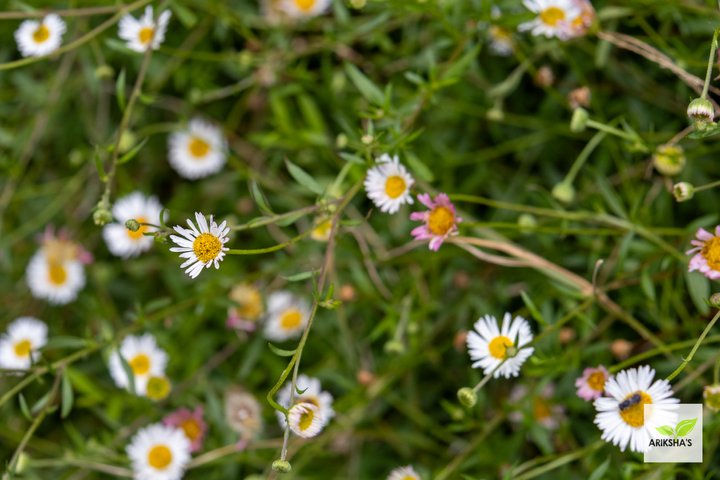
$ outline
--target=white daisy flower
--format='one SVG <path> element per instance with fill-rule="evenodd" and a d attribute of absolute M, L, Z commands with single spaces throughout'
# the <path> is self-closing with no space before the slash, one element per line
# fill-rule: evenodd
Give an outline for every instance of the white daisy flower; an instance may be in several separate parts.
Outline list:
<path fill-rule="evenodd" d="M 398 467 L 391 471 L 386 480 L 420 480 L 421 478 L 411 465 L 402 467 Z"/>
<path fill-rule="evenodd" d="M 279 7 L 281 11 L 291 18 L 307 18 L 317 16 L 323 14 L 330 6 L 333 0 L 280 0 Z"/>
<path fill-rule="evenodd" d="M 199 118 L 193 118 L 189 123 L 187 129 L 169 135 L 169 164 L 183 177 L 193 180 L 205 177 L 220 171 L 226 162 L 227 152 L 227 141 L 221 129 L 214 125 Z"/>
<path fill-rule="evenodd" d="M 298 403 L 289 409 L 288 416 L 288 424 L 291 431 L 302 438 L 309 438 L 314 437 L 322 431 L 326 423 L 323 417 L 320 408 L 310 403 Z"/>
<path fill-rule="evenodd" d="M 409 190 L 414 185 L 414 180 L 405 167 L 399 163 L 399 158 L 395 156 L 391 158 L 388 154 L 383 154 L 377 161 L 377 165 L 369 169 L 364 184 L 368 196 L 379 209 L 383 212 L 392 214 L 396 213 L 402 204 L 412 204 L 413 200 Z"/>
<path fill-rule="evenodd" d="M 146 395 L 148 382 L 151 377 L 164 377 L 168 357 L 165 351 L 159 348 L 154 337 L 147 333 L 141 336 L 126 335 L 121 344 L 119 350 L 115 350 L 110 354 L 109 365 L 110 374 L 118 387 L 127 389 L 130 385 L 128 376 L 123 366 L 120 356 L 128 363 L 133 373 L 136 394 L 143 396 Z"/>
<path fill-rule="evenodd" d="M 48 329 L 45 323 L 33 317 L 19 317 L 7 326 L 7 332 L 0 337 L 0 368 L 16 370 L 26 370 L 30 368 L 31 364 L 37 361 L 40 356 L 39 349 L 43 347 L 47 342 L 47 335 Z"/>
<path fill-rule="evenodd" d="M 127 42 L 128 48 L 137 52 L 145 52 L 149 47 L 156 51 L 163 42 L 171 14 L 168 10 L 163 11 L 159 16 L 156 23 L 152 6 L 147 6 L 143 16 L 138 20 L 129 14 L 125 15 L 119 22 L 119 37 Z"/>
<path fill-rule="evenodd" d="M 649 365 L 622 371 L 605 382 L 605 391 L 608 397 L 600 397 L 593 402 L 598 413 L 593 421 L 603 432 L 601 438 L 617 446 L 623 451 L 629 444 L 631 451 L 644 452 L 649 448 L 649 441 L 655 434 L 657 427 L 674 423 L 678 417 L 675 411 L 679 400 L 672 397 L 673 393 L 670 384 L 665 380 L 660 379 L 653 382 L 655 372 Z M 645 404 L 652 404 L 648 417 L 645 414 Z"/>
<path fill-rule="evenodd" d="M 218 227 L 211 214 L 209 223 L 203 214 L 195 212 L 197 227 L 188 218 L 188 229 L 176 225 L 173 230 L 183 236 L 171 235 L 170 239 L 179 247 L 172 247 L 169 251 L 180 253 L 180 257 L 187 259 L 179 268 L 186 268 L 185 272 L 192 278 L 196 278 L 204 268 L 208 268 L 212 265 L 219 270 L 219 262 L 223 260 L 225 253 L 229 249 L 225 245 L 229 239 L 228 235 L 230 228 L 226 226 L 227 221 L 223 221 Z"/>
<path fill-rule="evenodd" d="M 50 233 L 46 233 L 43 245 L 31 259 L 27 267 L 26 276 L 27 283 L 34 297 L 44 299 L 53 304 L 66 304 L 74 300 L 79 292 L 85 285 L 85 276 L 83 264 L 91 262 L 91 255 L 73 242 L 65 238 L 63 234 L 57 237 Z"/>
<path fill-rule="evenodd" d="M 267 300 L 268 310 L 264 332 L 266 338 L 272 341 L 284 341 L 293 338 L 297 338 L 303 330 L 309 319 L 310 309 L 307 303 L 286 291 L 279 291 L 269 295 Z"/>
<path fill-rule="evenodd" d="M 154 227 L 142 226 L 136 231 L 131 231 L 124 224 L 129 220 L 134 219 L 141 223 L 159 223 L 162 207 L 156 197 L 146 197 L 140 192 L 134 192 L 117 200 L 112 210 L 113 216 L 118 222 L 107 224 L 103 229 L 103 237 L 111 253 L 116 256 L 123 258 L 130 258 L 150 249 L 154 242 L 154 238 L 143 233 L 157 231 Z"/>
<path fill-rule="evenodd" d="M 306 403 L 311 404 L 319 408 L 319 413 L 322 420 L 322 428 L 335 416 L 335 412 L 333 408 L 333 397 L 328 391 L 323 391 L 319 380 L 300 373 L 297 379 L 297 390 L 304 393 L 300 394 L 296 393 L 293 404 Z M 290 408 L 290 400 L 292 384 L 288 381 L 278 393 L 278 403 L 286 408 Z M 285 416 L 280 412 L 276 412 L 277 417 L 281 428 L 285 428 Z"/>
<path fill-rule="evenodd" d="M 42 56 L 47 55 L 58 49 L 62 41 L 62 37 L 66 30 L 66 25 L 62 18 L 56 14 L 49 14 L 39 21 L 33 20 L 27 20 L 22 22 L 14 34 L 19 50 L 23 57 L 38 56 Z"/>
<path fill-rule="evenodd" d="M 539 36 L 564 38 L 568 38 L 568 26 L 584 12 L 575 0 L 524 0 L 522 4 L 532 12 L 539 14 L 536 18 L 528 22 L 523 23 L 518 27 L 520 31 L 531 31 L 532 35 Z"/>
<path fill-rule="evenodd" d="M 496 378 L 502 375 L 506 378 L 513 376 L 518 376 L 522 364 L 530 357 L 534 350 L 532 347 L 522 348 L 532 342 L 533 336 L 529 324 L 524 318 L 518 316 L 513 319 L 509 313 L 505 313 L 501 328 L 499 328 L 495 317 L 487 315 L 479 319 L 474 325 L 474 331 L 469 332 L 467 339 L 467 345 L 470 356 L 473 361 L 472 368 L 481 367 L 486 375 L 494 371 L 493 377 Z"/>
<path fill-rule="evenodd" d="M 190 449 L 190 442 L 182 430 L 174 427 L 157 424 L 150 425 L 138 431 L 125 449 L 132 465 L 133 475 L 134 480 L 180 480 L 191 458 Z"/>

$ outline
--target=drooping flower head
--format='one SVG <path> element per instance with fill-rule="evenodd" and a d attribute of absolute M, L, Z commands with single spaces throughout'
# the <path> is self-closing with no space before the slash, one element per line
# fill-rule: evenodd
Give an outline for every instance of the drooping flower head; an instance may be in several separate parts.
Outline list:
<path fill-rule="evenodd" d="M 185 272 L 192 278 L 196 278 L 204 268 L 209 268 L 213 265 L 219 270 L 219 262 L 223 260 L 225 253 L 229 248 L 225 246 L 229 239 L 228 235 L 230 230 L 225 220 L 218 226 L 211 214 L 209 222 L 202 213 L 196 212 L 195 216 L 197 227 L 188 218 L 187 223 L 190 228 L 185 228 L 175 225 L 174 230 L 182 236 L 171 235 L 170 239 L 178 246 L 170 248 L 170 251 L 180 253 L 180 257 L 186 260 L 179 268 L 185 268 Z"/>
<path fill-rule="evenodd" d="M 203 442 L 206 434 L 207 426 L 203 419 L 203 407 L 199 405 L 192 411 L 186 408 L 179 409 L 166 416 L 163 420 L 163 425 L 171 426 L 179 429 L 183 432 L 190 443 L 190 452 L 196 452 L 202 449 Z"/>
<path fill-rule="evenodd" d="M 575 384 L 577 391 L 577 395 L 581 398 L 588 401 L 593 400 L 599 397 L 603 394 L 605 384 L 610 375 L 604 366 L 600 365 L 595 368 L 589 367 L 584 369 L 582 376 L 576 379 Z"/>
<path fill-rule="evenodd" d="M 47 343 L 47 335 L 48 329 L 45 323 L 33 317 L 19 317 L 7 326 L 7 331 L 0 336 L 0 368 L 18 370 L 26 370 L 30 368 L 32 364 L 38 360 L 40 356 L 39 350 Z"/>
<path fill-rule="evenodd" d="M 421 480 L 421 478 L 411 465 L 406 465 L 408 466 L 399 467 L 392 470 L 388 476 L 386 480 Z"/>
<path fill-rule="evenodd" d="M 519 26 L 520 31 L 530 31 L 534 36 L 556 37 L 564 39 L 568 38 L 570 30 L 569 27 L 574 21 L 580 17 L 583 12 L 579 1 L 574 0 L 524 0 L 523 5 L 538 16 L 534 19 Z"/>
<path fill-rule="evenodd" d="M 291 431 L 302 438 L 310 438 L 319 434 L 324 429 L 326 422 L 319 407 L 311 403 L 305 402 L 297 403 L 290 408 L 288 412 L 288 425 Z"/>
<path fill-rule="evenodd" d="M 512 376 L 518 376 L 521 366 L 533 353 L 534 347 L 526 347 L 532 340 L 533 336 L 528 322 L 523 318 L 518 316 L 513 319 L 510 313 L 505 313 L 500 329 L 496 318 L 490 315 L 486 315 L 478 320 L 474 325 L 474 330 L 468 333 L 467 340 L 467 345 L 473 368 L 481 367 L 486 375 L 493 373 L 494 378 L 501 376 L 508 378 Z"/>
<path fill-rule="evenodd" d="M 297 338 L 302 332 L 309 319 L 310 311 L 309 305 L 305 301 L 286 291 L 278 291 L 269 295 L 268 300 L 268 309 L 264 333 L 266 338 L 272 341 L 284 341 L 293 338 Z"/>
<path fill-rule="evenodd" d="M 34 297 L 44 299 L 53 304 L 66 304 L 74 300 L 85 285 L 84 265 L 92 262 L 92 255 L 75 242 L 71 241 L 68 234 L 62 230 L 56 236 L 52 227 L 47 227 L 42 239 L 42 246 L 31 259 L 27 268 L 27 283 Z"/>
<path fill-rule="evenodd" d="M 154 337 L 148 333 L 141 336 L 129 335 L 123 339 L 119 349 L 112 352 L 109 361 L 109 367 L 110 373 L 117 386 L 121 388 L 129 388 L 130 380 L 123 365 L 120 355 L 126 361 L 133 373 L 135 393 L 142 396 L 146 395 L 148 382 L 153 377 L 164 377 L 168 357 L 165 351 L 159 348 Z"/>
<path fill-rule="evenodd" d="M 151 248 L 154 242 L 153 237 L 144 235 L 157 230 L 153 227 L 142 225 L 134 232 L 126 227 L 126 222 L 133 219 L 140 223 L 148 223 L 159 224 L 162 207 L 155 196 L 147 197 L 140 192 L 134 192 L 128 195 L 118 199 L 113 206 L 112 213 L 117 223 L 109 223 L 103 227 L 103 237 L 111 253 L 116 256 L 123 258 L 135 257 Z"/>
<path fill-rule="evenodd" d="M 318 413 L 322 421 L 321 429 L 335 416 L 335 412 L 333 408 L 333 396 L 328 392 L 323 390 L 319 379 L 300 374 L 297 378 L 297 390 L 304 393 L 300 394 L 295 394 L 293 405 L 301 403 L 306 403 L 314 405 L 319 409 Z M 278 393 L 277 403 L 289 409 L 292 385 L 289 381 Z M 280 412 L 276 412 L 279 423 L 282 428 L 285 428 L 285 416 Z"/>
<path fill-rule="evenodd" d="M 137 480 L 181 480 L 185 470 L 191 458 L 190 451 L 190 442 L 181 429 L 164 425 L 158 423 L 146 427 L 138 431 L 125 449 L 132 465 L 133 477 Z"/>
<path fill-rule="evenodd" d="M 368 170 L 364 184 L 369 199 L 383 212 L 393 214 L 397 212 L 402 205 L 414 203 L 410 191 L 414 183 L 414 179 L 400 162 L 398 156 L 391 157 L 387 154 L 384 154 L 376 160 L 377 165 Z"/>
<path fill-rule="evenodd" d="M 170 135 L 168 140 L 169 160 L 171 167 L 183 177 L 192 180 L 206 177 L 220 171 L 226 162 L 228 145 L 222 130 L 213 124 L 197 117 L 190 120 L 188 127 Z"/>
<path fill-rule="evenodd" d="M 427 194 L 421 194 L 417 196 L 418 200 L 429 209 L 428 211 L 411 213 L 410 220 L 424 222 L 424 225 L 419 226 L 412 230 L 411 234 L 417 240 L 430 240 L 429 245 L 430 250 L 437 251 L 445 240 L 449 237 L 457 234 L 458 230 L 457 226 L 463 219 L 457 216 L 455 207 L 446 194 L 440 193 L 433 199 Z"/>
<path fill-rule="evenodd" d="M 250 332 L 256 329 L 257 323 L 264 313 L 264 305 L 262 295 L 259 289 L 253 285 L 248 283 L 242 283 L 234 286 L 230 292 L 229 297 L 234 305 L 228 308 L 228 316 L 226 322 L 228 328 Z"/>
<path fill-rule="evenodd" d="M 171 16 L 171 12 L 166 10 L 161 13 L 156 21 L 154 17 L 153 6 L 147 6 L 143 15 L 139 20 L 128 14 L 124 16 L 119 23 L 119 37 L 127 42 L 128 48 L 137 52 L 144 52 L 151 48 L 156 51 L 164 40 L 168 24 Z"/>
<path fill-rule="evenodd" d="M 699 271 L 711 280 L 720 280 L 720 225 L 715 228 L 714 235 L 702 228 L 697 229 L 696 238 L 690 242 L 695 247 L 685 252 L 688 254 L 694 254 L 689 263 L 689 271 Z"/>
<path fill-rule="evenodd" d="M 593 402 L 598 413 L 593 421 L 602 431 L 602 439 L 616 445 L 623 451 L 629 446 L 632 451 L 643 452 L 647 450 L 651 436 L 655 432 L 657 427 L 673 423 L 677 416 L 675 412 L 678 399 L 672 397 L 673 393 L 667 380 L 654 380 L 655 372 L 649 365 L 621 371 L 616 375 L 609 378 L 605 385 L 605 391 L 608 397 L 599 397 Z M 652 405 L 649 415 L 645 415 L 645 408 L 648 404 Z"/>
<path fill-rule="evenodd" d="M 23 57 L 38 56 L 48 55 L 59 48 L 62 41 L 62 37 L 66 30 L 66 24 L 58 14 L 49 14 L 39 21 L 33 20 L 24 20 L 14 34 L 19 50 Z"/>

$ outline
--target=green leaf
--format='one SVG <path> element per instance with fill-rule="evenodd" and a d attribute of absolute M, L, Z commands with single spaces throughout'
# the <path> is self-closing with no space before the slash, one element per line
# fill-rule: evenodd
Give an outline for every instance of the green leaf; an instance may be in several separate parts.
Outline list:
<path fill-rule="evenodd" d="M 103 160 L 100 155 L 100 149 L 97 145 L 95 148 L 95 153 L 93 157 L 100 180 L 104 183 L 107 182 L 107 175 L 104 169 Z"/>
<path fill-rule="evenodd" d="M 694 305 L 701 314 L 706 315 L 709 313 L 710 309 L 706 301 L 710 294 L 710 282 L 706 277 L 698 273 L 685 271 L 685 275 L 686 285 L 689 293 Z"/>
<path fill-rule="evenodd" d="M 20 408 L 21 412 L 25 418 L 31 421 L 32 421 L 32 417 L 28 406 L 24 396 L 21 392 L 18 396 Z"/>
<path fill-rule="evenodd" d="M 63 371 L 61 388 L 62 398 L 61 418 L 66 418 L 70 412 L 72 408 L 74 400 L 74 395 L 72 386 L 68 375 L 66 371 Z"/>
<path fill-rule="evenodd" d="M 694 428 L 697 422 L 698 418 L 692 418 L 694 419 L 689 419 L 681 421 L 676 425 L 675 433 L 677 437 L 682 437 L 688 435 Z"/>
<path fill-rule="evenodd" d="M 258 183 L 254 180 L 249 180 L 249 188 L 250 194 L 260 210 L 269 215 L 275 216 L 275 214 L 270 207 L 268 202 L 261 188 Z"/>
<path fill-rule="evenodd" d="M 286 280 L 286 281 L 293 282 L 302 281 L 307 279 L 313 276 L 316 272 L 316 270 L 310 270 L 312 271 L 307 271 L 295 274 L 288 276 L 282 276 L 280 277 Z"/>
<path fill-rule="evenodd" d="M 674 435 L 674 431 L 672 427 L 665 425 L 667 426 L 656 427 L 656 429 L 661 435 L 668 436 L 672 436 Z"/>
<path fill-rule="evenodd" d="M 283 357 L 290 357 L 294 355 L 296 351 L 295 349 L 291 350 L 287 350 L 279 348 L 268 342 L 268 345 L 271 351 L 277 355 Z"/>
<path fill-rule="evenodd" d="M 531 299 L 526 293 L 525 291 L 521 291 L 521 297 L 525 305 L 528 309 L 532 317 L 542 325 L 547 325 L 547 321 L 544 318 Z"/>
<path fill-rule="evenodd" d="M 118 165 L 126 163 L 136 156 L 138 152 L 139 152 L 148 140 L 148 137 L 146 137 L 132 148 L 132 149 L 123 155 L 119 158 L 117 163 Z"/>
<path fill-rule="evenodd" d="M 126 105 L 126 98 L 125 94 L 126 82 L 126 73 L 124 69 L 122 69 L 116 80 L 116 95 L 118 106 L 121 112 L 124 112 Z"/>
<path fill-rule="evenodd" d="M 132 394 L 136 394 L 135 383 L 134 373 L 132 368 L 126 359 L 118 352 L 118 355 L 120 359 L 122 367 L 126 374 L 128 378 L 128 389 Z"/>
<path fill-rule="evenodd" d="M 76 349 L 85 347 L 88 345 L 88 341 L 84 339 L 78 337 L 66 336 L 59 336 L 50 338 L 48 342 L 43 346 L 42 350 L 57 349 L 66 349 L 64 348 Z"/>
<path fill-rule="evenodd" d="M 285 162 L 288 170 L 290 174 L 298 183 L 314 193 L 320 195 L 322 194 L 324 190 L 317 181 L 304 170 L 298 166 L 286 159 Z"/>
<path fill-rule="evenodd" d="M 347 63 L 345 65 L 345 70 L 351 81 L 358 89 L 363 97 L 371 103 L 380 106 L 384 103 L 384 95 L 381 89 L 377 86 L 363 73 L 354 65 Z"/>
<path fill-rule="evenodd" d="M 609 467 L 610 463 L 610 458 L 608 458 L 595 469 L 588 479 L 589 480 L 601 480 L 605 478 L 605 474 Z"/>

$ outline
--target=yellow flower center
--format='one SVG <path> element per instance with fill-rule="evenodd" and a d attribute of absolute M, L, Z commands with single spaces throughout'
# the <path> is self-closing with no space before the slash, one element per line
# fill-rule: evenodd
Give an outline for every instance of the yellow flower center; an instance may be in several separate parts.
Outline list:
<path fill-rule="evenodd" d="M 34 41 L 38 43 L 42 43 L 46 41 L 50 36 L 50 32 L 48 28 L 44 24 L 40 24 L 37 29 L 33 33 L 33 37 Z"/>
<path fill-rule="evenodd" d="M 297 8 L 304 12 L 307 12 L 311 10 L 314 6 L 316 2 L 316 0 L 294 0 L 295 4 Z"/>
<path fill-rule="evenodd" d="M 298 424 L 300 430 L 303 431 L 307 429 L 311 426 L 314 419 L 314 411 L 308 407 L 301 415 Z"/>
<path fill-rule="evenodd" d="M 493 338 L 489 343 L 488 347 L 490 355 L 498 359 L 503 360 L 506 358 L 506 353 L 507 347 L 513 346 L 513 343 L 508 337 L 500 335 L 500 336 Z"/>
<path fill-rule="evenodd" d="M 714 270 L 720 270 L 720 237 L 713 237 L 705 243 L 701 251 L 701 255 L 706 259 L 708 266 Z"/>
<path fill-rule="evenodd" d="M 49 263 L 48 276 L 49 280 L 53 285 L 60 286 L 66 283 L 67 277 L 67 272 L 62 263 L 60 262 L 51 261 Z"/>
<path fill-rule="evenodd" d="M 146 388 L 146 394 L 149 399 L 156 401 L 162 400 L 167 397 L 170 392 L 171 388 L 170 383 L 168 379 L 164 377 L 159 377 L 153 376 L 149 378 Z"/>
<path fill-rule="evenodd" d="M 149 357 L 145 354 L 139 354 L 134 357 L 128 362 L 132 370 L 134 375 L 143 375 L 147 373 L 150 369 L 150 361 Z"/>
<path fill-rule="evenodd" d="M 189 440 L 194 441 L 200 437 L 202 432 L 201 427 L 197 421 L 193 417 L 183 421 L 180 425 L 185 435 Z"/>
<path fill-rule="evenodd" d="M 14 352 L 17 357 L 26 358 L 30 355 L 31 348 L 32 346 L 30 340 L 24 339 L 26 340 L 22 340 L 14 345 Z"/>
<path fill-rule="evenodd" d="M 240 285 L 232 290 L 229 297 L 239 305 L 236 309 L 238 316 L 245 320 L 254 320 L 258 318 L 262 315 L 264 309 L 263 308 L 262 297 L 259 291 L 254 287 L 246 285 Z"/>
<path fill-rule="evenodd" d="M 167 446 L 160 444 L 161 445 L 156 445 L 151 448 L 148 453 L 148 463 L 154 468 L 159 470 L 163 470 L 169 466 L 172 461 L 173 456 L 171 450 Z"/>
<path fill-rule="evenodd" d="M 547 25 L 552 27 L 556 26 L 558 22 L 565 20 L 565 13 L 562 9 L 553 6 L 548 8 L 544 10 L 540 13 L 540 20 Z"/>
<path fill-rule="evenodd" d="M 295 330 L 301 325 L 303 317 L 302 313 L 298 310 L 293 308 L 294 309 L 290 309 L 283 313 L 280 319 L 280 325 L 282 329 L 287 330 Z"/>
<path fill-rule="evenodd" d="M 219 238 L 209 233 L 202 233 L 193 241 L 193 251 L 199 260 L 204 263 L 211 261 L 216 258 L 221 251 L 222 247 L 222 244 Z"/>
<path fill-rule="evenodd" d="M 385 189 L 386 193 L 390 198 L 395 199 L 399 197 L 406 192 L 406 182 L 402 177 L 398 176 L 391 176 L 387 178 L 385 185 Z"/>
<path fill-rule="evenodd" d="M 638 391 L 628 395 L 625 399 L 626 402 L 631 401 L 636 394 L 640 396 L 639 401 L 633 402 L 625 408 L 621 409 L 620 412 L 621 417 L 629 426 L 636 428 L 643 426 L 645 421 L 644 416 L 644 404 L 652 404 L 652 398 L 646 393 L 642 391 Z"/>
<path fill-rule="evenodd" d="M 491 37 L 497 41 L 509 41 L 511 38 L 511 32 L 504 28 L 496 26 L 492 26 L 490 29 L 490 33 Z"/>
<path fill-rule="evenodd" d="M 154 28 L 150 27 L 145 27 L 141 28 L 138 34 L 138 38 L 141 44 L 145 45 L 151 41 L 154 35 Z"/>
<path fill-rule="evenodd" d="M 210 144 L 204 140 L 198 137 L 193 136 L 190 141 L 188 145 L 188 149 L 191 155 L 196 158 L 200 158 L 205 157 L 208 153 L 210 149 Z"/>
<path fill-rule="evenodd" d="M 455 217 L 453 213 L 449 208 L 442 206 L 436 207 L 430 212 L 428 220 L 428 230 L 434 235 L 442 236 L 448 233 L 453 226 L 455 221 Z"/>
<path fill-rule="evenodd" d="M 128 237 L 132 240 L 137 240 L 143 237 L 145 232 L 147 231 L 148 227 L 142 224 L 137 231 L 132 231 L 127 228 L 127 233 Z M 147 219 L 144 217 L 138 217 L 134 219 L 139 223 L 146 223 Z"/>
<path fill-rule="evenodd" d="M 533 415 L 536 420 L 543 420 L 551 417 L 551 410 L 548 404 L 544 400 L 536 397 L 533 401 Z"/>
<path fill-rule="evenodd" d="M 602 371 L 598 371 L 593 373 L 588 377 L 587 382 L 588 386 L 593 390 L 602 392 L 604 389 L 604 385 L 606 381 L 606 375 Z"/>

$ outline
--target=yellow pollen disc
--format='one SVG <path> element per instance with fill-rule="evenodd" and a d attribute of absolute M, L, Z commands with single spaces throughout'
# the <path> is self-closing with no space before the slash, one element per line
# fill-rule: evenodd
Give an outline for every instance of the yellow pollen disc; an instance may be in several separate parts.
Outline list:
<path fill-rule="evenodd" d="M 287 330 L 292 330 L 296 329 L 301 325 L 303 317 L 302 313 L 296 309 L 290 309 L 283 313 L 280 319 L 280 325 L 282 329 Z"/>
<path fill-rule="evenodd" d="M 222 247 L 222 244 L 219 238 L 209 233 L 202 233 L 193 241 L 193 250 L 198 259 L 202 262 L 205 263 L 209 262 L 215 259 L 221 251 Z"/>
<path fill-rule="evenodd" d="M 62 263 L 58 262 L 49 262 L 48 275 L 49 280 L 53 285 L 60 286 L 66 283 L 67 277 L 67 272 L 65 268 Z"/>
<path fill-rule="evenodd" d="M 150 361 L 149 357 L 145 354 L 138 354 L 128 362 L 135 376 L 147 374 L 150 369 Z"/>
<path fill-rule="evenodd" d="M 604 385 L 607 379 L 605 374 L 601 370 L 593 373 L 588 377 L 587 382 L 588 386 L 592 389 L 596 391 L 600 391 L 600 392 L 604 390 Z"/>
<path fill-rule="evenodd" d="M 314 414 L 313 410 L 308 408 L 301 416 L 298 425 L 300 430 L 303 431 L 311 426 L 314 418 Z"/>
<path fill-rule="evenodd" d="M 400 480 L 416 480 L 416 477 L 415 477 L 408 475 L 404 477 Z"/>
<path fill-rule="evenodd" d="M 511 39 L 511 35 L 510 31 L 501 27 L 495 26 L 490 27 L 490 34 L 492 38 L 498 41 L 506 41 Z"/>
<path fill-rule="evenodd" d="M 428 230 L 434 235 L 442 236 L 448 233 L 455 223 L 455 217 L 453 213 L 449 208 L 442 206 L 438 206 L 431 211 L 428 218 Z"/>
<path fill-rule="evenodd" d="M 706 259 L 708 266 L 714 270 L 720 271 L 720 237 L 713 237 L 705 243 L 701 251 L 701 255 Z"/>
<path fill-rule="evenodd" d="M 151 41 L 154 35 L 154 29 L 151 27 L 144 27 L 139 31 L 138 36 L 138 38 L 141 44 L 145 45 Z"/>
<path fill-rule="evenodd" d="M 196 158 L 200 158 L 205 157 L 208 153 L 210 149 L 210 144 L 204 140 L 198 137 L 193 136 L 188 144 L 188 149 L 191 155 Z"/>
<path fill-rule="evenodd" d="M 506 353 L 507 347 L 513 346 L 513 343 L 508 337 L 500 335 L 500 336 L 493 338 L 489 343 L 488 347 L 490 355 L 498 359 L 502 360 L 506 358 Z"/>
<path fill-rule="evenodd" d="M 552 27 L 556 26 L 557 24 L 565 19 L 565 12 L 561 9 L 557 7 L 550 7 L 540 12 L 540 20 L 545 24 Z"/>
<path fill-rule="evenodd" d="M 316 2 L 316 0 L 294 0 L 294 2 L 298 9 L 304 12 L 307 12 L 311 10 L 314 6 Z"/>
<path fill-rule="evenodd" d="M 138 230 L 134 232 L 128 229 L 126 230 L 129 238 L 133 240 L 137 240 L 144 237 L 144 232 L 146 232 L 148 228 L 147 226 L 141 225 Z M 144 217 L 136 217 L 135 220 L 139 223 L 146 223 L 148 220 Z"/>
<path fill-rule="evenodd" d="M 170 382 L 164 377 L 159 377 L 153 376 L 149 378 L 146 388 L 146 394 L 149 399 L 156 401 L 162 400 L 166 398 L 170 392 L 171 388 Z"/>
<path fill-rule="evenodd" d="M 385 185 L 385 192 L 391 199 L 395 199 L 399 197 L 404 194 L 407 188 L 405 180 L 399 176 L 391 176 L 387 178 Z"/>
<path fill-rule="evenodd" d="M 533 402 L 533 415 L 536 420 L 543 420 L 548 418 L 551 416 L 551 412 L 550 408 L 546 402 L 542 399 L 536 398 Z"/>
<path fill-rule="evenodd" d="M 197 440 L 200 436 L 202 431 L 200 426 L 194 418 L 190 418 L 182 422 L 180 426 L 188 439 L 192 441 Z"/>
<path fill-rule="evenodd" d="M 32 346 L 29 340 L 26 339 L 19 342 L 14 345 L 14 351 L 17 357 L 26 358 L 30 355 L 31 348 Z"/>
<path fill-rule="evenodd" d="M 168 467 L 172 461 L 173 456 L 171 450 L 167 446 L 163 445 L 154 445 L 150 450 L 148 454 L 148 462 L 154 469 L 162 470 Z"/>
<path fill-rule="evenodd" d="M 50 34 L 49 29 L 42 23 L 33 33 L 33 38 L 35 42 L 39 43 L 43 43 L 49 38 Z"/>
<path fill-rule="evenodd" d="M 640 427 L 644 425 L 644 404 L 652 404 L 652 398 L 646 393 L 642 391 L 638 391 L 630 394 L 624 399 L 627 400 L 637 393 L 641 398 L 639 402 L 628 407 L 620 411 L 621 418 L 630 426 L 636 428 Z"/>
<path fill-rule="evenodd" d="M 239 304 L 239 305 L 236 309 L 237 314 L 242 318 L 246 320 L 255 320 L 261 316 L 264 309 L 260 292 L 254 287 L 246 285 L 241 285 L 234 288 L 233 289 L 230 294 L 230 299 Z"/>

